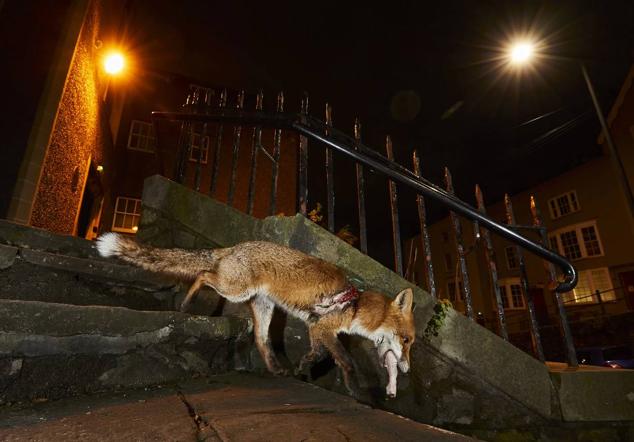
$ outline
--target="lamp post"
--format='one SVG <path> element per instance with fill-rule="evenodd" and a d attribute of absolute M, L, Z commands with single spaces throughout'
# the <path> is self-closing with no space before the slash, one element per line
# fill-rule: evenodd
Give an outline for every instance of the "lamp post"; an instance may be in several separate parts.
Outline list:
<path fill-rule="evenodd" d="M 630 216 L 630 224 L 634 219 L 634 194 L 628 180 L 624 164 L 614 143 L 599 103 L 593 86 L 584 63 L 578 62 L 593 103 L 594 108 L 605 138 L 609 154 L 618 179 L 626 198 Z M 508 58 L 511 64 L 520 67 L 529 63 L 535 52 L 534 45 L 529 42 L 518 42 L 509 48 Z M 634 234 L 634 224 L 630 225 Z"/>

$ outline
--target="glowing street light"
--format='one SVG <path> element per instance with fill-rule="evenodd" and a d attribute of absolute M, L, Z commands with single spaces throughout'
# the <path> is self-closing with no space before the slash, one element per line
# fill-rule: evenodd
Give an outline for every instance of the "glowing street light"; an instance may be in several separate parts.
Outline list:
<path fill-rule="evenodd" d="M 117 75 L 121 73 L 123 69 L 125 64 L 124 62 L 124 58 L 122 54 L 117 52 L 114 52 L 107 55 L 104 60 L 104 68 L 106 72 L 111 75 Z"/>
<path fill-rule="evenodd" d="M 512 64 L 519 65 L 526 64 L 532 57 L 534 53 L 534 45 L 529 42 L 521 42 L 515 44 L 510 48 L 510 52 L 509 56 Z"/>

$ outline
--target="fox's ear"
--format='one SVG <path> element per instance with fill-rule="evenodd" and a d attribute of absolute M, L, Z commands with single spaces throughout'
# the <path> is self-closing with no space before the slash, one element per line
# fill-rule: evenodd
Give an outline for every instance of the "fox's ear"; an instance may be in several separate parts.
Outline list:
<path fill-rule="evenodd" d="M 393 304 L 403 311 L 411 311 L 413 302 L 413 292 L 411 288 L 408 288 L 398 293 L 393 302 Z"/>

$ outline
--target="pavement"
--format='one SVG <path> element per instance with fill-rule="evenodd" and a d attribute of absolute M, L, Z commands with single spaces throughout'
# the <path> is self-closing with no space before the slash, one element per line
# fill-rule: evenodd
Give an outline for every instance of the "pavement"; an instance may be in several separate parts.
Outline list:
<path fill-rule="evenodd" d="M 400 416 L 363 405 L 352 399 L 291 378 L 235 372 L 191 381 L 177 385 L 81 397 L 35 404 L 23 409 L 0 408 L 0 440 L 5 441 L 150 441 L 314 441 L 454 441 L 473 440 L 468 437 L 409 420 Z"/>

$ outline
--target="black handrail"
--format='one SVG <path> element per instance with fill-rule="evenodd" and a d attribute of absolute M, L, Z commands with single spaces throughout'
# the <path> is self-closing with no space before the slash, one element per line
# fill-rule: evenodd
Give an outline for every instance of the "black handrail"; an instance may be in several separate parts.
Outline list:
<path fill-rule="evenodd" d="M 236 124 L 266 126 L 277 128 L 294 130 L 305 136 L 318 140 L 382 174 L 411 188 L 423 196 L 433 198 L 468 219 L 479 222 L 483 226 L 504 238 L 524 248 L 559 267 L 564 275 L 564 281 L 559 282 L 555 290 L 559 292 L 568 292 L 576 286 L 578 279 L 577 271 L 566 258 L 521 235 L 502 224 L 495 222 L 457 197 L 421 177 L 416 176 L 413 172 L 361 144 L 355 150 L 355 140 L 347 135 L 329 126 L 317 119 L 304 114 L 288 113 L 277 113 L 273 114 L 260 111 L 250 111 L 227 109 L 216 109 L 204 113 L 188 112 L 166 112 L 158 111 L 152 112 L 152 117 L 158 119 L 185 121 L 232 123 Z"/>

